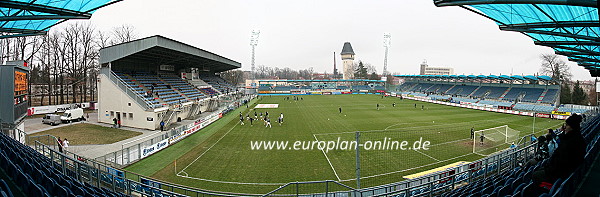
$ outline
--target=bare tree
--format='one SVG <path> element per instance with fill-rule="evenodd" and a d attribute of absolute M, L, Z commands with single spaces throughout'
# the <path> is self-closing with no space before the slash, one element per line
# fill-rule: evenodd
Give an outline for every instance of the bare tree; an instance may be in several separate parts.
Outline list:
<path fill-rule="evenodd" d="M 113 28 L 113 33 L 112 31 L 113 36 L 114 36 L 111 44 L 113 45 L 131 41 L 137 39 L 137 35 L 135 32 L 135 28 L 130 25 L 124 24 L 120 26 Z"/>
<path fill-rule="evenodd" d="M 542 74 L 549 75 L 554 79 L 563 82 L 567 82 L 573 76 L 570 72 L 570 67 L 562 60 L 555 54 L 543 54 L 539 57 L 541 57 L 542 61 L 541 69 L 540 70 Z"/>

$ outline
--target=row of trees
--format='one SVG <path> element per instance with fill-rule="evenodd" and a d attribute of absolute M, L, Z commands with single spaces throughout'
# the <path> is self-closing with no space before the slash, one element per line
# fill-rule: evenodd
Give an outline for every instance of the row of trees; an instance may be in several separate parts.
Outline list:
<path fill-rule="evenodd" d="M 3 62 L 10 60 L 23 60 L 28 61 L 31 69 L 29 82 L 30 98 L 31 105 L 50 105 L 92 101 L 96 100 L 96 80 L 99 69 L 98 61 L 99 49 L 112 45 L 133 40 L 137 38 L 133 26 L 123 25 L 108 32 L 97 30 L 88 22 L 69 23 L 64 28 L 54 29 L 46 35 L 40 36 L 22 37 L 6 39 L 2 39 L 0 47 L 4 55 L 0 58 Z"/>
<path fill-rule="evenodd" d="M 264 65 L 260 65 L 255 68 L 255 78 L 258 79 L 265 79 L 270 78 L 277 77 L 280 79 L 311 79 L 314 73 L 313 67 L 306 69 L 294 70 L 288 67 L 283 68 L 273 67 L 269 67 Z"/>

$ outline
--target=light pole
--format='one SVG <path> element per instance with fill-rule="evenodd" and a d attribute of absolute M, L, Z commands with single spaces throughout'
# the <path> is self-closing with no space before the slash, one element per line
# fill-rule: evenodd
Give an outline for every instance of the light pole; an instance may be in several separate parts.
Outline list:
<path fill-rule="evenodd" d="M 391 46 L 391 34 L 386 32 L 386 33 L 383 34 L 383 45 L 385 49 L 384 62 L 384 66 L 382 75 L 385 76 L 387 76 L 388 73 L 387 66 L 388 51 Z"/>
<path fill-rule="evenodd" d="M 251 68 L 251 75 L 252 83 L 250 84 L 254 84 L 255 82 L 255 48 L 258 44 L 260 30 L 253 30 L 251 34 L 251 37 L 250 44 L 252 48 Z"/>

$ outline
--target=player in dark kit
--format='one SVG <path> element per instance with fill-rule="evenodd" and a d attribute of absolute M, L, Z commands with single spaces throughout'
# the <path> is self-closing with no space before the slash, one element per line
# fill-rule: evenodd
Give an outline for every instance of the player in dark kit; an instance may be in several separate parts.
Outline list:
<path fill-rule="evenodd" d="M 483 145 L 484 139 L 485 138 L 483 132 L 480 137 L 480 145 Z"/>
<path fill-rule="evenodd" d="M 250 117 L 249 122 L 250 120 L 251 127 L 253 124 L 254 118 Z"/>
<path fill-rule="evenodd" d="M 471 139 L 474 139 L 474 127 L 472 127 L 471 130 Z"/>
<path fill-rule="evenodd" d="M 376 105 L 377 110 L 379 110 L 379 104 Z"/>
<path fill-rule="evenodd" d="M 342 109 L 343 108 L 339 107 L 339 113 L 342 113 Z"/>
<path fill-rule="evenodd" d="M 243 125 L 244 125 L 244 118 L 242 114 L 240 114 L 240 124 Z"/>

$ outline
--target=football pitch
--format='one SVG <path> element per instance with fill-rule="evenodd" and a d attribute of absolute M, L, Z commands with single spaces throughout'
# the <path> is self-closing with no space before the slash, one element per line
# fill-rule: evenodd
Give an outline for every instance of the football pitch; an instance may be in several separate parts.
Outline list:
<path fill-rule="evenodd" d="M 482 130 L 506 125 L 510 128 L 519 131 L 521 136 L 533 133 L 533 117 L 528 117 L 447 106 L 391 97 L 382 97 L 378 95 L 316 95 L 312 96 L 300 96 L 302 100 L 285 99 L 289 96 L 263 96 L 253 101 L 249 108 L 243 107 L 231 112 L 218 121 L 178 143 L 126 168 L 129 171 L 172 183 L 209 190 L 242 193 L 265 193 L 271 191 L 288 182 L 334 180 L 356 188 L 356 150 L 340 143 L 354 141 L 356 137 L 356 131 L 360 132 L 359 147 L 361 186 L 366 187 L 402 181 L 404 176 L 421 172 L 461 161 L 473 161 L 483 157 L 473 153 L 473 141 L 470 137 L 470 129 Z M 558 128 L 563 121 L 535 118 L 536 136 L 550 128 Z M 251 143 L 262 142 L 288 142 L 287 147 L 280 149 L 252 148 Z M 246 118 L 246 114 L 253 118 L 255 110 L 259 115 L 268 111 L 272 127 L 265 127 L 263 120 L 254 121 L 252 126 Z M 487 139 L 482 146 L 493 152 L 507 148 L 508 144 L 490 146 Z M 406 149 L 392 149 L 389 141 L 407 141 Z M 336 142 L 332 149 L 319 148 L 319 141 Z M 279 104 L 274 108 L 254 108 L 258 104 Z M 284 122 L 280 125 L 277 120 L 282 112 L 284 116 Z M 244 117 L 244 125 L 240 124 L 239 115 L 241 111 Z M 371 149 L 367 150 L 367 141 L 371 142 Z M 423 145 L 426 140 L 429 144 L 425 149 Z M 418 143 L 422 149 L 413 148 Z M 376 147 L 378 141 L 382 146 Z"/>

